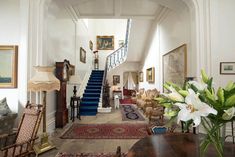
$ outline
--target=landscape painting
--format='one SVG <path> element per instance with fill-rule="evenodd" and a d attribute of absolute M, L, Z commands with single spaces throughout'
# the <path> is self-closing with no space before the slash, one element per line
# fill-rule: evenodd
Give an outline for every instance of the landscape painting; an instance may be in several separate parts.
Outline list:
<path fill-rule="evenodd" d="M 0 88 L 16 88 L 17 86 L 17 59 L 18 47 L 16 46 L 0 46 L 0 64 L 1 62 L 0 71 Z"/>
<path fill-rule="evenodd" d="M 114 36 L 97 36 L 97 50 L 114 50 Z"/>

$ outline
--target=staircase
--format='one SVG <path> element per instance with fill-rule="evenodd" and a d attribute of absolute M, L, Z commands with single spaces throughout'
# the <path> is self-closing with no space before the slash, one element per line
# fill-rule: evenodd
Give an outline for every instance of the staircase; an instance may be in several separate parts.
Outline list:
<path fill-rule="evenodd" d="M 102 83 L 103 79 L 104 71 L 98 70 L 93 70 L 88 81 L 87 85 L 82 98 L 81 100 L 80 107 L 80 115 L 83 116 L 93 116 L 97 114 L 97 110 L 99 102 L 101 91 Z"/>

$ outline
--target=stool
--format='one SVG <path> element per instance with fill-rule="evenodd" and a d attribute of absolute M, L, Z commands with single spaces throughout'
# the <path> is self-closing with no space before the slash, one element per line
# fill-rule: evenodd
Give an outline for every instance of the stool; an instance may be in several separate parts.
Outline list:
<path fill-rule="evenodd" d="M 76 117 L 80 120 L 81 120 L 80 115 L 80 109 L 79 111 L 80 105 L 80 97 L 73 96 L 73 98 L 72 96 L 70 101 L 71 113 L 71 119 L 74 123 L 75 112 L 75 108 L 77 108 L 77 113 Z M 76 106 L 75 104 L 76 102 Z"/>
<path fill-rule="evenodd" d="M 120 96 L 116 95 L 114 97 L 114 101 L 115 109 L 118 109 L 120 104 L 119 97 Z"/>

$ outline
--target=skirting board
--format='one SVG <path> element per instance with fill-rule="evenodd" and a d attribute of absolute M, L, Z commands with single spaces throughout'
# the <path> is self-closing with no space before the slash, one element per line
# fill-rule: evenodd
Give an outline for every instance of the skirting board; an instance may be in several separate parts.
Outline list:
<path fill-rule="evenodd" d="M 98 112 L 101 113 L 107 113 L 111 112 L 112 107 L 102 108 L 103 107 L 98 107 Z"/>

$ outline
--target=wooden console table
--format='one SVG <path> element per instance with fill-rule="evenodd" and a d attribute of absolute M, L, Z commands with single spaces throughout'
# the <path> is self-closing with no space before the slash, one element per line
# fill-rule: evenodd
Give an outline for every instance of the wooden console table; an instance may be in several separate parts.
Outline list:
<path fill-rule="evenodd" d="M 115 97 L 115 95 L 119 96 L 119 99 L 122 99 L 122 91 L 120 90 L 114 90 L 113 93 L 113 100 Z"/>
<path fill-rule="evenodd" d="M 199 157 L 200 149 L 199 151 L 200 139 L 202 136 L 189 133 L 173 133 L 171 134 L 164 134 L 151 136 L 141 139 L 134 144 L 129 151 L 127 155 L 127 157 Z M 234 157 L 235 155 L 235 145 L 231 143 L 225 143 L 224 152 L 224 157 Z M 209 147 L 205 157 L 216 157 L 215 151 L 213 147 Z"/>

